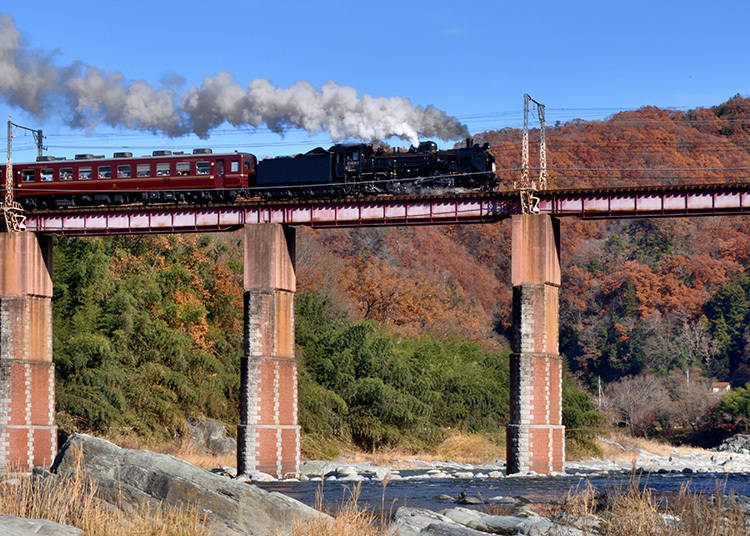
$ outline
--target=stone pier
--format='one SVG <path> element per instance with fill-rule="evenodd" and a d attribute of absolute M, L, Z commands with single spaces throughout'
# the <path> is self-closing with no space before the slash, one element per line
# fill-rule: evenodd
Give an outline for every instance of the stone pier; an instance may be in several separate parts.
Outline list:
<path fill-rule="evenodd" d="M 542 474 L 562 471 L 565 451 L 564 427 L 562 423 L 562 365 L 559 353 L 559 331 L 558 322 L 559 290 L 561 281 L 559 251 L 559 220 L 547 215 L 524 215 L 512 215 L 512 254 L 513 322 L 512 351 L 510 367 L 510 422 L 507 427 L 507 474 L 532 471 Z"/>
<path fill-rule="evenodd" d="M 244 236 L 244 351 L 241 367 L 241 392 L 240 423 L 238 427 L 238 474 L 246 474 L 259 471 L 278 477 L 299 472 L 300 454 L 300 432 L 297 420 L 297 376 L 294 335 L 294 295 L 296 287 L 295 264 L 295 232 L 293 228 L 275 224 L 245 225 Z"/>
<path fill-rule="evenodd" d="M 50 238 L 28 232 L 16 233 L 1 232 L 0 237 L 0 467 L 12 470 L 29 470 L 35 466 L 50 466 L 57 450 L 57 430 L 55 424 L 55 381 L 52 357 L 52 250 Z"/>

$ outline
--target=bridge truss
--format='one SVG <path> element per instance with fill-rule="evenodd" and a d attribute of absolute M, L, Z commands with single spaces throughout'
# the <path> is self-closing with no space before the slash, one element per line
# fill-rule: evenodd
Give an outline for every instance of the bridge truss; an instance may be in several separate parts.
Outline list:
<path fill-rule="evenodd" d="M 164 204 L 144 206 L 76 208 L 28 212 L 26 226 L 29 231 L 67 235 L 94 235 L 228 231 L 247 224 L 272 223 L 318 227 L 337 227 L 444 224 L 494 222 L 525 211 L 516 191 L 472 193 L 434 196 L 386 196 L 335 201 L 303 202 L 277 202 L 241 201 L 233 204 L 201 206 Z M 623 188 L 547 190 L 537 192 L 539 213 L 561 217 L 570 216 L 593 219 L 697 216 L 701 215 L 742 214 L 750 212 L 750 182 L 744 183 L 683 186 L 662 186 Z"/>

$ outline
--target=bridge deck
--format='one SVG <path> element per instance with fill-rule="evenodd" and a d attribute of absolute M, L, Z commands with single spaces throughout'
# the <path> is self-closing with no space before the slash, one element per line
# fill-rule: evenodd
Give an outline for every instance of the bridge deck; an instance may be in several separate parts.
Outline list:
<path fill-rule="evenodd" d="M 327 227 L 448 224 L 498 221 L 520 212 L 519 195 L 513 191 L 486 193 L 464 193 L 434 196 L 388 196 L 330 201 L 292 201 L 278 202 L 242 201 L 227 205 L 194 206 L 167 204 L 143 206 L 71 208 L 67 209 L 29 212 L 26 224 L 29 231 L 73 235 L 202 232 L 232 230 L 246 224 L 273 223 Z M 668 217 L 729 214 L 743 214 L 750 211 L 750 182 L 746 183 L 610 188 L 550 190 L 538 193 L 540 212 L 553 215 L 603 219 L 614 218 Z"/>

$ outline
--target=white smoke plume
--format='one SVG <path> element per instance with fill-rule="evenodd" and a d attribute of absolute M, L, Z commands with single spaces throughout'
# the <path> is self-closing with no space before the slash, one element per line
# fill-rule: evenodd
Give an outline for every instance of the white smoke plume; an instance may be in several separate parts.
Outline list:
<path fill-rule="evenodd" d="M 0 13 L 0 95 L 7 103 L 39 116 L 59 111 L 70 126 L 92 128 L 99 124 L 163 133 L 173 137 L 194 133 L 203 138 L 207 138 L 211 130 L 226 121 L 235 126 L 268 126 L 273 132 L 282 133 L 289 128 L 301 128 L 311 134 L 327 131 L 335 141 L 347 138 L 375 141 L 396 137 L 416 144 L 421 136 L 450 140 L 468 136 L 468 129 L 455 118 L 432 106 L 414 106 L 407 98 L 359 96 L 356 89 L 329 81 L 319 89 L 304 80 L 286 88 L 278 88 L 263 78 L 253 79 L 247 87 L 240 85 L 230 73 L 222 71 L 214 77 L 206 77 L 200 86 L 179 91 L 170 85 L 154 86 L 144 81 L 128 82 L 120 72 L 105 72 L 78 62 L 66 67 L 55 66 L 53 55 L 29 48 L 9 15 Z"/>

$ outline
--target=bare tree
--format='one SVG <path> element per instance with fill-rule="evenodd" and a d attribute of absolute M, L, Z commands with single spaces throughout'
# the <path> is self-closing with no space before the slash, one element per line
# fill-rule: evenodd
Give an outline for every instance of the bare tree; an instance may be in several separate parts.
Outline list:
<path fill-rule="evenodd" d="M 642 374 L 637 376 L 628 376 L 607 386 L 604 393 L 604 409 L 614 424 L 625 424 L 633 435 L 647 435 L 652 432 L 658 423 L 668 417 L 673 411 L 671 399 L 663 381 L 657 376 L 650 374 Z"/>

